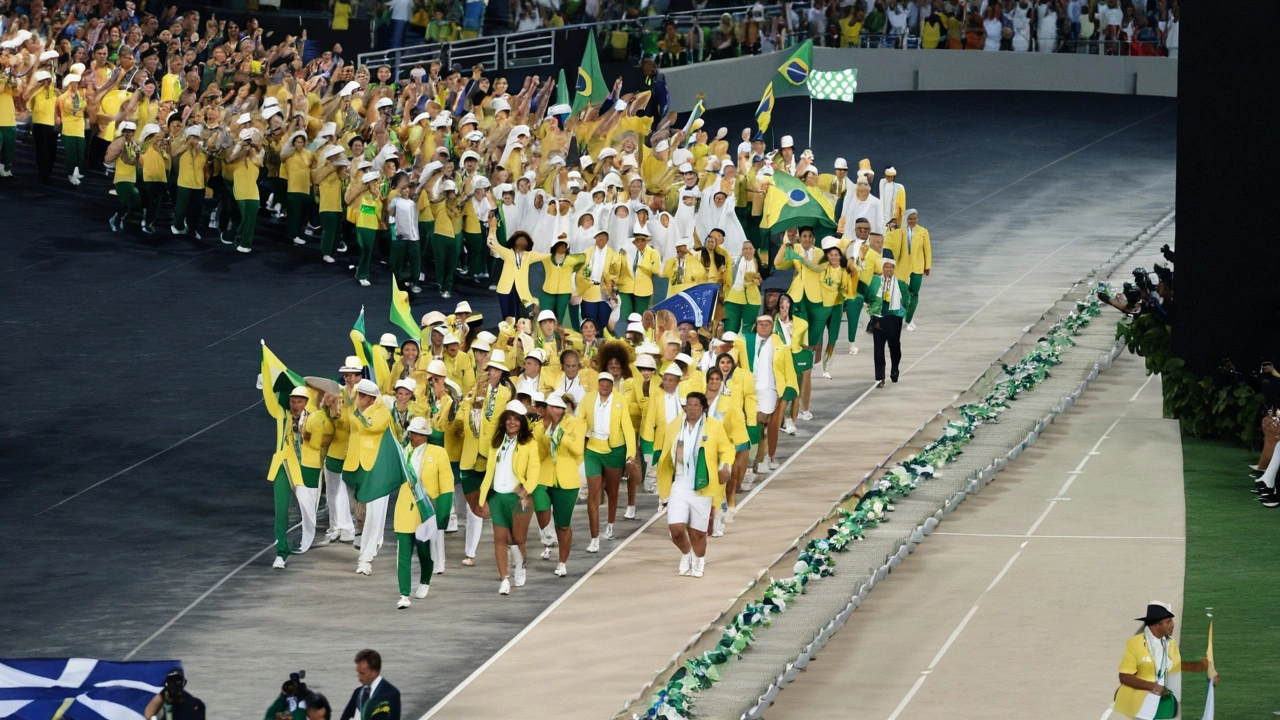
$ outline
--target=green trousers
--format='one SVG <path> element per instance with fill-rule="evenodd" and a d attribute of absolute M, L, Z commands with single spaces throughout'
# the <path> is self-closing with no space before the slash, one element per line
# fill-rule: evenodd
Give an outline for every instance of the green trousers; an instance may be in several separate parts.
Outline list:
<path fill-rule="evenodd" d="M 628 321 L 627 319 L 632 312 L 644 313 L 650 306 L 652 296 L 639 296 L 629 293 L 620 293 L 620 298 L 619 323 L 623 330 L 618 332 L 615 327 L 615 335 L 621 337 L 625 331 L 625 327 Z"/>
<path fill-rule="evenodd" d="M 432 249 L 437 280 L 442 292 L 452 292 L 459 259 L 461 245 L 458 237 L 435 234 L 432 240 Z"/>
<path fill-rule="evenodd" d="M 342 213 L 335 211 L 319 212 L 319 219 L 322 230 L 322 236 L 321 247 L 322 255 L 329 256 L 333 255 L 336 244 Z"/>
<path fill-rule="evenodd" d="M 434 221 L 420 221 L 418 223 L 418 233 L 420 248 L 420 255 L 422 262 L 420 265 L 420 273 L 424 270 L 426 265 L 432 261 L 433 254 Z M 416 283 L 418 279 L 416 277 L 412 280 Z"/>
<path fill-rule="evenodd" d="M 178 187 L 176 193 L 173 226 L 190 231 L 198 231 L 202 207 L 205 193 L 204 189 L 194 189 Z"/>
<path fill-rule="evenodd" d="M 759 316 L 760 306 L 756 304 L 742 304 L 731 302 L 724 302 L 724 332 L 740 332 L 744 323 L 749 328 L 754 327 L 755 318 Z"/>
<path fill-rule="evenodd" d="M 558 323 L 564 326 L 568 321 L 566 316 L 569 305 L 571 294 L 567 293 L 557 294 L 545 293 L 539 292 L 539 305 L 542 310 L 550 310 L 554 312 Z"/>
<path fill-rule="evenodd" d="M 0 163 L 12 172 L 16 142 L 16 126 L 0 126 Z"/>
<path fill-rule="evenodd" d="M 123 222 L 127 214 L 133 209 L 139 205 L 139 193 L 135 183 L 131 182 L 116 182 L 115 187 L 117 193 L 120 209 L 119 214 L 121 222 Z"/>
<path fill-rule="evenodd" d="M 143 218 L 145 223 L 153 225 L 158 217 L 163 203 L 167 195 L 168 186 L 166 180 L 156 182 L 144 182 L 143 187 L 146 201 Z"/>
<path fill-rule="evenodd" d="M 430 541 L 418 541 L 413 533 L 395 533 L 397 542 L 397 575 L 400 593 L 403 597 L 410 595 L 412 589 L 411 574 L 413 556 L 416 552 L 420 566 L 420 583 L 429 586 L 434 569 L 430 551 Z"/>
<path fill-rule="evenodd" d="M 277 557 L 287 558 L 291 552 L 287 538 L 287 533 L 289 525 L 289 509 L 290 501 L 293 496 L 291 484 L 282 471 L 273 483 L 274 505 L 274 531 Z"/>
<path fill-rule="evenodd" d="M 302 224 L 305 218 L 306 209 L 312 197 L 306 193 L 295 193 L 291 192 L 286 195 L 287 207 L 287 235 L 290 240 L 302 237 Z"/>
<path fill-rule="evenodd" d="M 255 233 L 257 217 L 260 204 L 260 200 L 238 200 L 237 205 L 240 215 L 240 225 L 237 233 L 239 237 L 238 246 L 251 249 Z"/>
<path fill-rule="evenodd" d="M 918 305 L 920 291 L 923 279 L 923 274 L 915 273 L 910 274 L 909 287 L 910 294 L 906 311 L 905 320 L 906 323 L 911 323 Z"/>
<path fill-rule="evenodd" d="M 377 229 L 356 227 L 356 237 L 360 253 L 356 271 L 356 279 L 361 280 L 368 280 L 371 262 L 376 241 Z"/>
<path fill-rule="evenodd" d="M 488 271 L 488 262 L 490 255 L 486 245 L 486 237 L 480 233 L 463 233 L 463 235 L 468 253 L 468 266 L 471 277 L 475 277 Z"/>
<path fill-rule="evenodd" d="M 85 151 L 86 147 L 85 137 L 81 136 L 77 137 L 65 135 L 62 136 L 63 142 L 65 163 L 69 174 L 73 174 L 75 169 L 79 169 L 84 176 Z"/>
<path fill-rule="evenodd" d="M 844 301 L 844 308 L 847 319 L 847 338 L 850 343 L 855 342 L 857 333 L 859 326 L 861 313 L 865 304 L 865 299 L 860 295 Z"/>
<path fill-rule="evenodd" d="M 390 255 L 390 266 L 393 273 L 399 281 L 410 284 L 416 284 L 421 267 L 421 249 L 419 241 L 413 241 L 394 239 L 391 244 Z"/>

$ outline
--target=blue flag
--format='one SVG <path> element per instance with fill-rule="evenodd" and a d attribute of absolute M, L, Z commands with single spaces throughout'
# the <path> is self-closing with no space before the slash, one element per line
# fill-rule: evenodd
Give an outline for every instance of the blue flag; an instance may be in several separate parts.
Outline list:
<path fill-rule="evenodd" d="M 111 662 L 82 658 L 64 659 L 26 659 L 0 660 L 0 710 L 8 712 L 4 717 L 20 720 L 48 720 L 67 705 L 63 713 L 65 717 L 88 720 L 141 716 L 150 701 L 162 688 L 165 675 L 171 670 L 182 665 L 177 661 L 131 662 Z"/>
<path fill-rule="evenodd" d="M 699 328 L 708 327 L 712 320 L 717 297 L 721 287 L 719 283 L 703 283 L 689 288 L 653 306 L 653 311 L 666 310 L 672 312 L 678 323 L 690 322 Z"/>

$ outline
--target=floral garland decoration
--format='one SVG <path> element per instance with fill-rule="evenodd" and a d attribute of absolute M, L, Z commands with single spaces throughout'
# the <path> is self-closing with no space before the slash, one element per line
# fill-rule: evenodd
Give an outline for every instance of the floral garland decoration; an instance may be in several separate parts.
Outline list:
<path fill-rule="evenodd" d="M 755 642 L 757 630 L 770 626 L 772 615 L 783 612 L 804 593 L 809 581 L 835 575 L 834 553 L 845 552 L 851 542 L 863 539 L 866 531 L 888 521 L 887 513 L 894 511 L 893 500 L 907 496 L 922 482 L 933 478 L 937 469 L 960 455 L 980 424 L 998 421 L 998 417 L 1021 393 L 1032 390 L 1050 375 L 1049 369 L 1061 363 L 1061 353 L 1076 344 L 1072 338 L 1102 312 L 1092 287 L 1085 300 L 1078 301 L 1074 311 L 1053 325 L 1022 360 L 1012 365 L 1002 365 L 1002 376 L 982 400 L 959 407 L 960 419 L 947 422 L 943 435 L 916 454 L 889 469 L 870 492 L 861 498 L 853 511 L 838 508 L 839 521 L 827 530 L 826 537 L 810 540 L 798 556 L 791 577 L 770 580 L 760 600 L 746 605 L 726 626 L 716 647 L 688 660 L 674 672 L 643 715 L 633 715 L 639 720 L 689 720 L 694 716 L 692 696 L 720 681 L 720 667 L 742 654 Z"/>

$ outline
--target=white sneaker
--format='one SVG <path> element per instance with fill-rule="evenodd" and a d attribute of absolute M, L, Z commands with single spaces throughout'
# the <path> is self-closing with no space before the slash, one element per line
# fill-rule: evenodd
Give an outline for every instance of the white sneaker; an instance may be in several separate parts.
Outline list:
<path fill-rule="evenodd" d="M 277 556 L 274 561 L 272 567 L 275 569 L 283 569 L 286 567 L 286 563 L 285 558 Z"/>
<path fill-rule="evenodd" d="M 306 244 L 306 240 L 301 237 L 296 237 L 293 239 L 293 243 L 300 246 Z"/>
<path fill-rule="evenodd" d="M 522 587 L 525 585 L 527 577 L 527 570 L 522 566 L 517 566 L 512 575 L 513 583 L 515 587 Z"/>
<path fill-rule="evenodd" d="M 422 288 L 418 285 L 412 285 L 411 290 L 411 292 L 415 294 L 419 294 L 422 292 Z"/>
<path fill-rule="evenodd" d="M 428 595 L 430 586 L 425 584 L 420 584 L 414 593 L 414 597 L 420 599 L 425 599 Z"/>
<path fill-rule="evenodd" d="M 558 563 L 556 568 L 554 574 L 559 577 L 563 577 L 567 576 L 567 568 L 565 563 Z"/>
<path fill-rule="evenodd" d="M 354 543 L 354 534 L 352 531 L 344 530 L 340 532 L 339 538 L 340 542 L 347 543 Z"/>
<path fill-rule="evenodd" d="M 600 541 L 599 537 L 592 537 L 587 547 L 586 551 L 590 553 L 598 553 L 600 548 Z"/>
<path fill-rule="evenodd" d="M 690 574 L 692 562 L 691 558 L 693 554 L 690 553 L 686 554 L 682 554 L 679 565 L 678 572 L 678 576 L 687 576 Z"/>
<path fill-rule="evenodd" d="M 691 575 L 696 578 L 700 578 L 703 577 L 705 569 L 705 557 L 694 557 L 691 569 Z"/>
<path fill-rule="evenodd" d="M 539 557 L 543 560 L 551 560 L 552 550 L 551 546 L 545 546 L 543 551 Z"/>
<path fill-rule="evenodd" d="M 445 573 L 445 567 L 443 563 L 436 566 L 433 572 L 433 575 L 441 575 Z"/>
<path fill-rule="evenodd" d="M 833 378 L 832 377 L 828 370 L 824 369 L 822 373 L 822 377 L 829 380 Z"/>
<path fill-rule="evenodd" d="M 796 426 L 790 418 L 786 418 L 781 428 L 783 433 L 794 436 L 797 433 Z"/>
<path fill-rule="evenodd" d="M 452 533 L 457 532 L 459 527 L 458 522 L 458 518 L 456 512 L 451 512 L 447 526 L 445 530 L 446 533 Z"/>
<path fill-rule="evenodd" d="M 251 248 L 240 246 L 239 245 L 236 249 L 238 252 L 247 254 L 251 252 Z"/>
<path fill-rule="evenodd" d="M 851 343 L 848 354 L 851 355 L 858 355 L 858 347 Z"/>
<path fill-rule="evenodd" d="M 335 260 L 332 256 L 328 255 L 324 255 L 322 258 L 323 262 L 328 263 L 333 263 L 336 261 Z"/>
<path fill-rule="evenodd" d="M 624 519 L 629 520 L 637 520 L 636 507 L 632 505 L 628 505 L 624 513 Z"/>
<path fill-rule="evenodd" d="M 911 322 L 907 324 L 906 329 L 910 332 L 914 332 L 916 329 L 916 325 L 913 323 L 915 322 Z"/>
<path fill-rule="evenodd" d="M 614 539 L 614 532 L 612 523 L 606 523 L 604 534 L 604 538 L 610 540 Z"/>
<path fill-rule="evenodd" d="M 68 178 L 69 182 L 74 186 L 79 186 L 81 183 L 81 179 L 74 175 L 69 175 Z"/>
<path fill-rule="evenodd" d="M 773 456 L 768 456 L 767 461 L 771 472 L 779 469 L 780 465 Z"/>
<path fill-rule="evenodd" d="M 802 411 L 798 414 L 798 418 L 802 421 L 811 421 L 813 418 L 811 411 L 806 410 Z"/>
<path fill-rule="evenodd" d="M 368 287 L 372 284 L 371 283 L 368 279 L 361 279 L 360 281 L 359 279 L 359 284 L 363 287 Z"/>
<path fill-rule="evenodd" d="M 503 578 L 501 582 L 498 590 L 498 594 L 503 595 L 509 595 L 511 591 L 511 581 L 507 578 Z"/>
<path fill-rule="evenodd" d="M 409 596 L 401 595 L 399 600 L 397 604 L 397 609 L 405 609 L 411 607 L 411 602 Z"/>
<path fill-rule="evenodd" d="M 1 164 L 0 165 L 0 177 L 12 177 L 13 173 L 5 168 L 7 167 Z"/>
<path fill-rule="evenodd" d="M 175 226 L 171 225 L 170 230 L 171 234 L 177 236 L 186 234 L 186 231 L 180 229 Z"/>
<path fill-rule="evenodd" d="M 744 491 L 744 492 L 753 488 L 757 481 L 756 473 L 749 469 L 745 472 L 740 491 Z"/>
<path fill-rule="evenodd" d="M 726 508 L 722 513 L 723 518 L 725 523 L 733 523 L 736 512 L 736 508 Z"/>
<path fill-rule="evenodd" d="M 714 538 L 722 537 L 724 534 L 725 519 L 723 513 L 718 513 L 713 522 L 713 530 L 710 536 Z"/>
<path fill-rule="evenodd" d="M 340 531 L 336 528 L 331 528 L 326 531 L 325 536 L 325 541 L 332 542 L 336 540 L 340 537 Z"/>
<path fill-rule="evenodd" d="M 540 539 L 543 545 L 549 548 L 558 546 L 558 540 L 555 533 L 554 527 L 550 526 L 539 530 Z"/>
<path fill-rule="evenodd" d="M 371 575 L 371 563 L 367 562 L 359 562 L 355 573 L 364 575 L 369 576 Z"/>
<path fill-rule="evenodd" d="M 451 293 L 447 291 L 441 292 L 441 296 L 443 299 L 447 299 L 451 298 Z"/>

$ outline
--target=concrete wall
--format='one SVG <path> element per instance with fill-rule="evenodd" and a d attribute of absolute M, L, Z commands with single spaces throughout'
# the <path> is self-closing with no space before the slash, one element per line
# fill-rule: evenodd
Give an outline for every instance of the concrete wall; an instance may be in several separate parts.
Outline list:
<path fill-rule="evenodd" d="M 858 69 L 858 93 L 918 90 L 991 90 L 1089 92 L 1177 97 L 1177 59 L 1088 55 L 966 51 L 815 48 L 814 64 L 818 70 Z M 701 64 L 664 70 L 671 95 L 671 108 L 683 111 L 693 106 L 696 93 L 705 93 L 708 108 L 758 103 L 766 83 L 786 56 L 777 53 Z"/>

